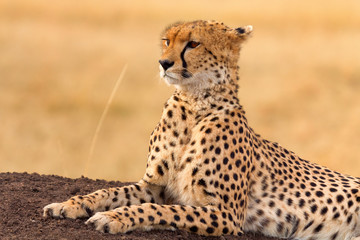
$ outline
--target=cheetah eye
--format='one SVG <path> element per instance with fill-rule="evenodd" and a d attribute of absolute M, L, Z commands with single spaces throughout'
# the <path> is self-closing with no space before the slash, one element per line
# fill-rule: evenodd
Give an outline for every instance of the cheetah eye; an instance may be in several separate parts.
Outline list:
<path fill-rule="evenodd" d="M 195 48 L 199 46 L 201 44 L 199 42 L 191 41 L 189 42 L 188 42 L 187 46 L 190 48 Z"/>
<path fill-rule="evenodd" d="M 168 39 L 161 39 L 163 40 L 166 47 L 168 47 L 170 43 L 170 40 Z"/>

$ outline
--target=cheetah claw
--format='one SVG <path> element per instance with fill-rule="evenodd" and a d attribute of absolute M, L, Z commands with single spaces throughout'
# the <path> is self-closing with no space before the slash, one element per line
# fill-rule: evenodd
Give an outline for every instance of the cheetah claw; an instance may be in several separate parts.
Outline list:
<path fill-rule="evenodd" d="M 119 219 L 115 220 L 114 221 L 109 212 L 98 212 L 93 216 L 86 221 L 85 224 L 94 226 L 94 228 L 98 231 L 105 233 L 109 233 L 114 234 L 121 232 L 126 232 L 125 228 L 124 230 L 125 224 L 119 221 Z"/>

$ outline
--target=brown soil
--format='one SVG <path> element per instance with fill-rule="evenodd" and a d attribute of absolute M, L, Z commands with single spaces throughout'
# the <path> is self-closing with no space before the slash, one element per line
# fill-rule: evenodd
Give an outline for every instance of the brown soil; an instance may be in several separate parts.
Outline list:
<path fill-rule="evenodd" d="M 184 231 L 161 231 L 157 230 L 146 232 L 136 231 L 126 234 L 119 234 L 115 235 L 103 234 L 84 224 L 85 219 L 71 220 L 47 219 L 42 217 L 42 208 L 49 203 L 63 201 L 74 195 L 82 194 L 86 194 L 98 189 L 126 185 L 126 183 L 112 181 L 108 182 L 103 180 L 92 180 L 87 178 L 71 179 L 58 176 L 21 173 L 0 173 L 0 239 L 6 240 L 11 239 L 45 239 L 49 240 L 54 239 L 68 240 L 83 239 L 94 239 L 99 240 L 104 239 L 108 240 L 115 239 L 159 239 L 163 240 L 172 239 L 227 239 L 250 240 L 276 240 L 252 234 L 247 234 L 242 237 L 235 237 L 231 236 L 221 237 L 204 237 L 188 233 Z"/>

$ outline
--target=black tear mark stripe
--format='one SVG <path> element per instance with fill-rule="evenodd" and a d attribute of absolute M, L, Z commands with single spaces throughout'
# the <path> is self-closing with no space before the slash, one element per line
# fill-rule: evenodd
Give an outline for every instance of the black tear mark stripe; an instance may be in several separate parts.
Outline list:
<path fill-rule="evenodd" d="M 187 44 L 182 51 L 180 55 L 182 62 L 183 69 L 184 68 L 186 69 L 187 68 L 187 64 L 185 60 L 184 55 L 188 47 L 188 44 Z M 191 37 L 191 31 L 188 36 L 188 39 L 192 38 Z"/>
<path fill-rule="evenodd" d="M 185 52 L 188 47 L 187 44 L 182 51 L 180 55 L 182 62 L 183 69 L 184 67 L 186 69 L 187 68 L 187 64 L 184 58 L 184 56 Z"/>
<path fill-rule="evenodd" d="M 189 72 L 188 72 L 186 68 L 187 68 L 187 64 L 185 60 L 184 55 L 188 47 L 188 45 L 186 45 L 182 51 L 180 55 L 182 62 L 183 69 L 181 73 L 181 76 L 185 78 L 189 78 L 193 75 Z"/>

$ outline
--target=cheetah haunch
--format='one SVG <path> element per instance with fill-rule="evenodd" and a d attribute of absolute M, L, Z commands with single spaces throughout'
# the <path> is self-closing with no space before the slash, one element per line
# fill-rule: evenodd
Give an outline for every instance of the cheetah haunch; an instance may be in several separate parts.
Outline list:
<path fill-rule="evenodd" d="M 90 217 L 86 223 L 94 225 L 96 229 L 103 232 L 122 233 L 137 229 L 163 228 L 167 229 L 182 229 L 202 235 L 242 235 L 244 231 L 258 232 L 268 236 L 306 240 L 350 240 L 360 236 L 359 216 L 360 198 L 359 187 L 360 183 L 359 178 L 350 177 L 302 159 L 290 151 L 273 142 L 262 139 L 249 125 L 238 99 L 238 61 L 241 45 L 249 36 L 252 30 L 251 26 L 233 29 L 221 23 L 210 21 L 195 21 L 171 25 L 164 31 L 162 41 L 162 56 L 160 61 L 160 75 L 167 83 L 176 86 L 176 91 L 165 104 L 160 121 L 151 135 L 146 172 L 138 183 L 124 187 L 100 190 L 85 196 L 76 196 L 62 203 L 54 203 L 44 207 L 44 216 L 71 218 Z"/>

